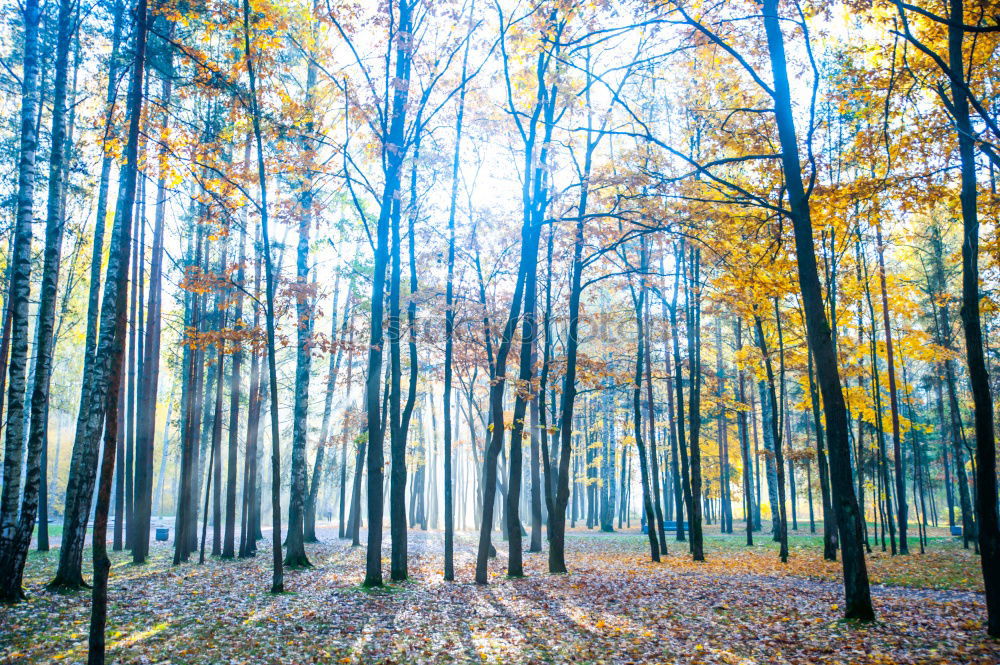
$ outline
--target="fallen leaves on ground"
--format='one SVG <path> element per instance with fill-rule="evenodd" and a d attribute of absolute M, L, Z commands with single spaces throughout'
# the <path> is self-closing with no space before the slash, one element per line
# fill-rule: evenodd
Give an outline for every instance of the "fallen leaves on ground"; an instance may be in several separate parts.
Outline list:
<path fill-rule="evenodd" d="M 777 546 L 768 533 L 754 533 L 754 547 L 745 547 L 745 534 L 738 532 L 724 537 L 715 532 L 706 534 L 707 557 L 705 562 L 694 563 L 687 554 L 687 542 L 676 542 L 673 534 L 668 534 L 667 542 L 672 566 L 719 574 L 748 573 L 773 576 L 798 576 L 834 581 L 842 580 L 842 568 L 839 561 L 825 561 L 822 556 L 822 540 L 820 536 L 804 535 L 789 535 L 790 556 L 787 564 L 780 563 Z M 916 539 L 910 539 L 911 556 L 895 556 L 884 550 L 873 540 L 872 551 L 865 555 L 872 584 L 934 589 L 983 592 L 979 557 L 970 549 L 963 549 L 960 540 L 946 537 L 944 529 L 932 529 L 934 534 L 925 553 L 919 554 Z M 645 540 L 639 547 L 648 547 Z"/>
<path fill-rule="evenodd" d="M 644 536 L 571 532 L 568 544 L 569 575 L 548 575 L 546 554 L 525 554 L 526 578 L 505 578 L 506 549 L 492 562 L 489 586 L 473 585 L 474 538 L 461 534 L 456 543 L 457 583 L 442 582 L 441 533 L 410 533 L 411 580 L 381 592 L 360 589 L 365 549 L 348 547 L 329 530 L 320 530 L 321 543 L 307 547 L 314 568 L 286 572 L 286 595 L 270 595 L 270 554 L 264 546 L 255 559 L 170 566 L 170 549 L 156 546 L 151 564 L 135 568 L 122 553 L 114 553 L 108 631 L 110 663 L 382 663 L 582 663 L 605 664 L 724 663 L 734 665 L 761 663 L 959 663 L 990 664 L 1000 661 L 1000 644 L 984 636 L 982 596 L 952 581 L 956 570 L 977 581 L 973 555 L 951 545 L 936 544 L 928 554 L 889 558 L 877 553 L 870 559 L 874 581 L 911 583 L 874 589 L 879 621 L 867 626 L 841 620 L 840 564 L 823 562 L 815 544 L 793 548 L 790 564 L 782 566 L 766 542 L 752 549 L 738 547 L 740 535 L 709 537 L 709 561 L 695 565 L 681 544 L 670 540 L 671 554 L 660 565 L 647 561 Z M 51 594 L 42 589 L 54 570 L 57 553 L 33 554 L 25 575 L 30 601 L 0 609 L 0 660 L 6 663 L 85 662 L 90 594 Z"/>

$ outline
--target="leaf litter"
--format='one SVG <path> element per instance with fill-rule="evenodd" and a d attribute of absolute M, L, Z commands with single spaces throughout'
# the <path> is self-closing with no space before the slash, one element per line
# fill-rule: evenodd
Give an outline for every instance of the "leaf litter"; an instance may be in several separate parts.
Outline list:
<path fill-rule="evenodd" d="M 966 663 L 981 665 L 1000 663 L 1000 643 L 984 635 L 985 606 L 970 567 L 974 555 L 944 544 L 922 556 L 870 558 L 874 593 L 879 620 L 866 626 L 842 620 L 839 564 L 826 562 L 810 547 L 793 548 L 791 563 L 782 567 L 768 546 L 743 549 L 711 549 L 705 564 L 691 563 L 682 543 L 670 542 L 671 554 L 658 564 L 647 561 L 642 536 L 572 532 L 568 536 L 569 575 L 548 575 L 546 553 L 525 555 L 525 579 L 507 579 L 505 543 L 499 543 L 488 587 L 472 584 L 476 545 L 471 533 L 456 538 L 456 583 L 442 581 L 441 533 L 410 532 L 410 581 L 390 587 L 392 593 L 363 593 L 358 585 L 364 569 L 364 551 L 336 539 L 335 531 L 320 529 L 321 542 L 307 547 L 314 568 L 286 572 L 286 594 L 270 595 L 270 554 L 263 542 L 256 558 L 170 566 L 171 550 L 162 544 L 153 548 L 151 564 L 132 567 L 126 553 L 112 553 L 108 639 L 109 662 L 124 664 L 356 663 L 393 664 L 495 663 L 499 664 L 588 663 L 595 665 L 658 664 L 899 664 Z M 32 554 L 25 575 L 29 601 L 0 608 L 0 663 L 85 663 L 90 600 L 89 593 L 57 594 L 43 590 L 55 567 L 57 553 Z"/>

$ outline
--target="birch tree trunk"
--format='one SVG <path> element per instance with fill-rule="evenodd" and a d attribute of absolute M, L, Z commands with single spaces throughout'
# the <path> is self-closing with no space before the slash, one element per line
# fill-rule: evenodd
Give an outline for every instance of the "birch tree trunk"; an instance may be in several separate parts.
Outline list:
<path fill-rule="evenodd" d="M 67 589 L 84 587 L 82 568 L 83 546 L 93 496 L 98 450 L 88 447 L 90 441 L 84 437 L 85 422 L 89 415 L 92 382 L 84 380 L 81 385 L 81 394 L 66 492 L 62 539 L 56 575 L 48 587 L 54 589 Z M 83 376 L 90 376 L 94 369 L 94 354 L 96 350 L 100 309 L 101 274 L 105 228 L 108 209 L 108 195 L 112 158 L 105 152 L 101 167 L 90 273 L 85 342 Z M 123 27 L 124 4 L 119 1 L 114 3 L 114 21 L 111 50 L 107 67 L 108 73 L 105 101 L 104 140 L 110 137 L 113 124 L 113 107 L 117 92 L 119 64 L 119 50 Z"/>
<path fill-rule="evenodd" d="M 25 367 L 28 349 L 28 313 L 30 292 L 32 203 L 37 137 L 34 118 L 38 47 L 38 7 L 36 2 L 26 3 L 24 11 L 25 30 L 18 190 L 12 272 L 9 287 L 12 339 L 9 372 L 7 423 L 3 477 L 3 492 L 0 507 L 0 601 L 13 602 L 23 598 L 21 578 L 37 514 L 42 448 L 46 443 L 49 387 L 52 368 L 53 334 L 63 223 L 61 204 L 64 175 L 66 98 L 72 3 L 68 0 L 61 0 L 59 7 L 55 86 L 53 92 L 52 127 L 43 271 L 34 351 L 35 361 L 26 457 L 23 457 L 25 442 Z M 22 460 L 25 465 L 24 496 L 19 498 Z M 20 514 L 17 504 L 21 498 Z"/>
<path fill-rule="evenodd" d="M 118 396 L 121 388 L 126 328 L 126 300 L 133 209 L 138 171 L 138 154 L 139 134 L 142 112 L 147 30 L 149 19 L 146 0 L 138 0 L 135 11 L 136 21 L 132 69 L 127 103 L 128 133 L 118 206 L 110 244 L 110 253 L 101 312 L 100 333 L 94 359 L 94 374 L 84 379 L 92 382 L 92 409 L 87 418 L 84 434 L 88 446 L 96 450 L 102 426 L 105 436 L 93 537 L 93 559 L 94 575 L 88 648 L 88 665 L 103 665 L 105 661 L 105 634 L 108 599 L 107 589 L 110 566 L 106 548 L 107 524 L 113 468 L 115 464 Z"/>

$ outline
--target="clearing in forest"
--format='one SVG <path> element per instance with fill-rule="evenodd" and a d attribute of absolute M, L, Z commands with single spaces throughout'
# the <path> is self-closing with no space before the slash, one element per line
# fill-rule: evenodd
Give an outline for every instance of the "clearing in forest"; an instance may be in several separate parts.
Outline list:
<path fill-rule="evenodd" d="M 114 553 L 110 590 L 109 663 L 213 663 L 517 663 L 852 663 L 995 663 L 1000 661 L 1000 644 L 985 636 L 982 624 L 985 615 L 974 555 L 947 538 L 931 538 L 927 554 L 891 557 L 876 550 L 870 557 L 878 622 L 864 626 L 841 620 L 839 564 L 822 562 L 818 536 L 791 536 L 791 562 L 782 567 L 767 534 L 758 534 L 755 548 L 742 548 L 742 535 L 708 534 L 706 564 L 691 563 L 684 544 L 670 539 L 670 555 L 660 565 L 647 562 L 644 537 L 634 532 L 611 534 L 575 531 L 568 536 L 570 575 L 546 574 L 546 553 L 526 555 L 526 578 L 513 580 L 493 571 L 488 587 L 473 585 L 474 551 L 471 535 L 461 535 L 456 544 L 456 583 L 441 581 L 440 532 L 411 532 L 412 580 L 375 593 L 359 588 L 365 550 L 337 540 L 335 530 L 320 529 L 321 544 L 307 546 L 314 568 L 287 573 L 286 595 L 269 595 L 270 558 L 265 539 L 256 559 L 170 566 L 170 547 L 154 546 L 151 564 L 132 567 L 125 553 Z M 84 662 L 91 595 L 58 595 L 41 589 L 54 570 L 57 553 L 31 555 L 25 578 L 29 602 L 0 608 L 0 663 Z M 497 572 L 506 558 L 505 544 L 498 543 Z"/>

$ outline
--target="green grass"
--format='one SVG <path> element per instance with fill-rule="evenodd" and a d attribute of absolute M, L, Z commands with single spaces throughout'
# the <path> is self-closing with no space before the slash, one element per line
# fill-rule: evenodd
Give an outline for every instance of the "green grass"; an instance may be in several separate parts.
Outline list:
<path fill-rule="evenodd" d="M 673 533 L 667 533 L 668 556 L 663 560 L 667 565 L 717 574 L 735 573 L 806 577 L 838 582 L 842 574 L 841 563 L 823 560 L 822 523 L 817 523 L 817 534 L 810 533 L 807 528 L 789 532 L 789 560 L 786 565 L 779 562 L 779 543 L 772 540 L 770 532 L 754 532 L 752 548 L 745 545 L 744 523 L 736 522 L 733 534 L 721 534 L 717 525 L 709 525 L 704 532 L 705 563 L 693 563 L 688 555 L 688 543 L 677 541 Z M 982 591 L 980 561 L 973 549 L 964 550 L 961 538 L 951 537 L 945 528 L 930 529 L 925 553 L 921 554 L 914 524 L 908 539 L 910 554 L 893 556 L 889 550 L 883 552 L 870 526 L 869 535 L 872 551 L 865 554 L 871 583 L 906 587 L 943 590 Z M 634 531 L 598 534 L 594 531 L 571 531 L 590 546 L 608 546 L 648 553 L 648 536 Z"/>

